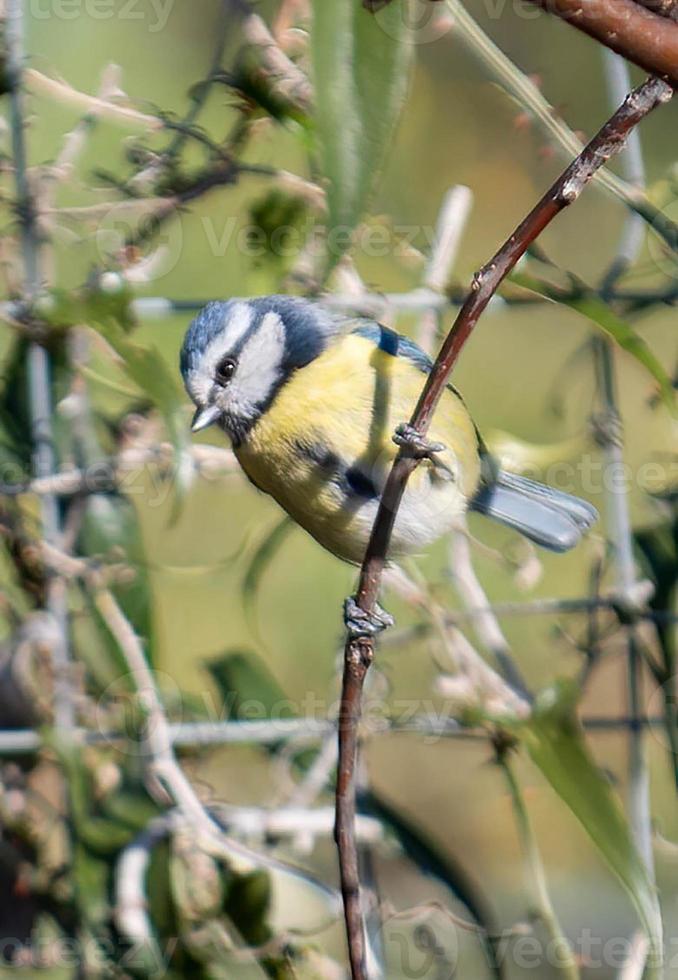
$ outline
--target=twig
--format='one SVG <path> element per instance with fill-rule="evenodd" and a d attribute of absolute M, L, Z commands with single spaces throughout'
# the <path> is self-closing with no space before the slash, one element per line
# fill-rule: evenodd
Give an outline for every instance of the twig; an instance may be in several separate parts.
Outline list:
<path fill-rule="evenodd" d="M 25 118 L 23 89 L 23 5 L 21 0 L 9 0 L 7 7 L 7 71 L 10 87 L 11 127 L 14 168 L 24 267 L 24 293 L 29 303 L 35 300 L 41 287 L 40 246 L 35 200 L 28 180 L 24 125 Z M 50 366 L 47 350 L 33 342 L 28 349 L 28 380 L 34 475 L 38 479 L 48 477 L 54 472 L 56 462 L 53 441 Z M 67 732 L 72 728 L 74 719 L 71 692 L 70 661 L 68 650 L 67 606 L 64 582 L 52 574 L 47 581 L 46 605 L 59 627 L 60 642 L 52 652 L 55 674 L 54 683 L 55 725 Z M 61 537 L 58 501 L 54 494 L 46 494 L 41 499 L 41 517 L 43 534 L 46 542 L 58 546 Z"/>
<path fill-rule="evenodd" d="M 177 762 L 173 752 L 168 723 L 140 641 L 109 589 L 95 587 L 93 597 L 96 607 L 123 655 L 135 684 L 146 719 L 146 743 L 148 755 L 147 763 L 149 774 L 175 804 L 190 823 L 197 836 L 198 843 L 209 853 L 226 859 L 237 872 L 248 873 L 261 864 L 256 855 L 226 837 L 208 814 Z"/>
<path fill-rule="evenodd" d="M 525 875 L 532 897 L 533 912 L 538 916 L 545 928 L 550 941 L 549 946 L 555 955 L 554 966 L 562 977 L 568 980 L 579 980 L 580 975 L 573 950 L 562 930 L 550 897 L 543 862 L 521 789 L 508 756 L 508 751 L 504 748 L 497 751 L 497 760 L 504 774 L 511 798 L 525 864 Z"/>
<path fill-rule="evenodd" d="M 310 745 L 323 741 L 328 734 L 336 732 L 336 726 L 331 720 L 301 718 L 258 721 L 169 723 L 169 739 L 173 747 L 198 750 L 225 745 L 244 745 L 273 746 L 283 741 L 301 740 Z M 487 741 L 487 731 L 466 727 L 453 717 L 445 716 L 416 715 L 403 721 L 383 719 L 372 736 L 411 734 L 428 738 L 441 738 L 465 741 Z M 45 741 L 39 731 L 31 729 L 0 730 L 0 756 L 29 755 L 41 751 Z M 125 743 L 126 733 L 112 730 L 96 731 L 75 727 L 72 738 L 75 745 L 115 745 Z M 582 720 L 583 727 L 593 732 L 622 732 L 639 723 L 628 717 L 587 717 Z M 662 717 L 642 718 L 641 725 L 645 728 L 661 728 L 665 722 Z"/>
<path fill-rule="evenodd" d="M 425 313 L 430 310 L 443 314 L 449 307 L 461 306 L 465 297 L 458 289 L 450 289 L 450 295 L 441 295 L 422 286 L 408 291 L 377 293 L 366 291 L 359 296 L 344 290 L 322 296 L 323 305 L 341 312 L 380 318 L 392 313 Z M 150 296 L 131 299 L 130 307 L 136 317 L 148 319 L 163 319 L 175 313 L 199 312 L 207 303 L 223 297 L 188 299 Z M 609 299 L 628 304 L 630 313 L 657 304 L 674 305 L 678 300 L 678 286 L 672 285 L 666 288 L 652 289 L 611 289 Z M 141 203 L 134 200 L 95 205 L 90 208 L 61 208 L 58 213 L 66 216 L 92 218 L 104 216 L 117 207 L 134 210 L 142 203 L 148 203 L 153 209 L 164 199 L 156 198 Z M 506 306 L 532 306 L 552 301 L 533 293 L 522 292 L 519 294 L 493 297 L 489 308 L 498 310 Z M 0 302 L 0 315 L 11 321 L 16 312 L 16 304 Z M 304 192 L 312 196 L 319 207 L 323 198 L 316 185 L 307 184 Z M 571 298 L 565 292 L 562 298 Z"/>
<path fill-rule="evenodd" d="M 121 451 L 117 456 L 105 457 L 84 468 L 74 468 L 26 481 L 5 483 L 0 478 L 0 496 L 12 497 L 27 494 L 34 494 L 40 497 L 51 496 L 61 497 L 110 491 L 115 488 L 124 488 L 130 484 L 132 475 L 148 467 L 155 466 L 154 477 L 170 477 L 177 463 L 170 443 L 158 443 L 147 447 L 132 447 Z M 207 445 L 193 445 L 189 451 L 198 474 L 208 479 L 239 472 L 237 463 L 231 451 L 225 448 Z"/>
<path fill-rule="evenodd" d="M 506 56 L 482 30 L 463 5 L 462 0 L 445 0 L 464 39 L 507 89 L 540 123 L 555 141 L 557 146 L 570 157 L 580 154 L 582 147 L 581 141 L 569 128 L 545 98 L 535 83 L 515 66 L 513 62 Z M 659 234 L 663 237 L 671 249 L 675 250 L 678 242 L 678 226 L 658 209 L 640 189 L 634 187 L 602 166 L 594 177 L 599 184 L 638 214 Z"/>
<path fill-rule="evenodd" d="M 542 0 L 531 0 L 546 11 L 556 15 L 645 70 L 654 74 L 664 76 L 674 85 L 678 85 L 678 24 L 647 9 L 633 0 Z"/>
<path fill-rule="evenodd" d="M 328 720 L 302 718 L 298 719 L 277 719 L 261 721 L 169 723 L 168 733 L 171 744 L 176 747 L 202 749 L 224 745 L 274 745 L 284 740 L 303 739 L 313 744 L 334 730 L 334 724 Z M 30 729 L 0 730 L 0 755 L 29 754 L 42 750 L 44 741 L 40 732 Z M 125 741 L 125 733 L 111 730 L 95 731 L 79 728 L 73 730 L 74 744 L 89 745 L 115 745 Z"/>
<path fill-rule="evenodd" d="M 624 463 L 623 437 L 616 390 L 614 352 L 610 341 L 597 336 L 594 347 L 605 421 L 603 431 L 606 438 L 603 447 L 605 470 L 609 475 L 606 485 L 609 530 L 619 594 L 623 599 L 634 594 L 637 584 L 628 498 L 623 480 L 618 480 L 615 475 L 623 473 Z M 629 785 L 628 796 L 631 828 L 637 848 L 644 861 L 651 879 L 654 880 L 654 870 L 648 772 L 642 727 L 634 724 L 629 732 Z M 635 628 L 632 622 L 626 629 L 628 637 L 628 664 L 629 712 L 632 718 L 639 720 L 642 714 L 641 689 L 642 660 L 635 634 Z M 632 132 L 628 147 L 620 156 L 621 165 L 630 179 L 641 181 L 645 178 L 639 134 Z M 626 64 L 612 54 L 608 58 L 608 84 L 611 100 L 617 101 L 620 92 L 629 90 L 630 80 Z M 632 263 L 640 243 L 632 225 L 627 227 L 620 246 L 619 258 L 606 278 L 606 285 L 622 263 Z"/>
<path fill-rule="evenodd" d="M 462 236 L 473 204 L 473 195 L 469 188 L 462 185 L 458 185 L 451 188 L 446 194 L 438 216 L 434 241 L 429 259 L 424 272 L 422 287 L 440 295 L 444 295 L 459 249 Z M 417 336 L 420 345 L 428 354 L 433 350 L 440 325 L 441 308 L 437 303 L 423 312 L 418 325 Z"/>
<path fill-rule="evenodd" d="M 33 94 L 47 97 L 72 106 L 85 113 L 94 113 L 109 121 L 127 124 L 135 128 L 139 127 L 146 131 L 162 130 L 163 122 L 154 116 L 143 113 L 135 109 L 80 92 L 64 82 L 48 77 L 34 69 L 28 69 L 25 73 L 25 86 Z"/>
<path fill-rule="evenodd" d="M 225 0 L 221 1 L 216 30 L 217 38 L 208 74 L 205 80 L 198 85 L 192 96 L 192 103 L 181 124 L 181 129 L 177 132 L 158 162 L 164 162 L 174 159 L 180 152 L 187 138 L 188 133 L 197 120 L 207 100 L 214 78 L 220 67 L 224 54 L 229 24 L 229 3 Z"/>
<path fill-rule="evenodd" d="M 145 829 L 122 852 L 116 864 L 114 885 L 115 893 L 114 917 L 116 926 L 122 935 L 138 953 L 155 964 L 157 969 L 163 961 L 148 914 L 148 903 L 146 885 L 146 878 L 153 850 L 169 834 L 172 824 L 172 815 L 164 815 L 151 821 Z"/>
<path fill-rule="evenodd" d="M 118 90 L 120 75 L 119 65 L 109 64 L 102 73 L 97 97 L 102 102 L 83 115 L 73 128 L 64 136 L 61 147 L 54 162 L 41 168 L 40 178 L 36 195 L 36 204 L 40 225 L 49 229 L 51 223 L 47 217 L 54 209 L 55 200 L 59 184 L 70 177 L 77 161 L 84 149 L 87 138 L 95 126 L 102 107 Z M 48 280 L 54 278 L 54 259 L 50 256 Z"/>
<path fill-rule="evenodd" d="M 326 788 L 337 762 L 337 744 L 334 729 L 327 734 L 317 755 L 304 777 L 294 788 L 286 800 L 286 807 L 309 807 Z"/>
<path fill-rule="evenodd" d="M 431 308 L 445 311 L 451 303 L 447 297 L 427 288 L 419 287 L 408 292 L 379 294 L 369 292 L 359 295 L 345 292 L 328 294 L 322 298 L 323 305 L 340 312 L 355 313 L 363 315 L 380 317 L 390 310 L 406 313 L 422 313 Z M 156 319 L 165 317 L 174 312 L 198 312 L 210 300 L 206 299 L 186 300 L 175 300 L 163 297 L 140 297 L 132 300 L 131 306 L 134 313 L 140 317 Z M 11 306 L 5 311 L 11 315 L 12 310 Z M 310 185 L 309 191 L 316 186 Z"/>
<path fill-rule="evenodd" d="M 474 710 L 479 709 L 485 717 L 499 723 L 526 719 L 530 712 L 529 703 L 516 692 L 481 656 L 462 632 L 453 628 L 445 627 L 443 617 L 439 614 L 437 626 L 448 657 L 455 669 L 455 675 L 440 674 L 435 683 L 435 691 L 449 702 Z"/>
<path fill-rule="evenodd" d="M 603 299 L 608 302 L 612 300 L 614 288 L 618 280 L 636 262 L 643 243 L 645 230 L 642 216 L 631 212 L 626 218 L 614 259 L 603 279 L 600 289 Z M 626 147 L 620 155 L 620 168 L 626 180 L 633 186 L 644 191 L 646 182 L 641 140 L 638 130 L 634 130 L 629 136 Z M 616 104 L 631 87 L 631 83 L 627 64 L 623 59 L 607 48 L 603 53 L 605 73 L 608 91 L 612 104 Z"/>
<path fill-rule="evenodd" d="M 409 424 L 420 434 L 425 435 L 450 373 L 464 344 L 496 290 L 534 240 L 562 210 L 575 201 L 595 172 L 613 155 L 621 149 L 628 134 L 649 112 L 672 97 L 672 89 L 660 79 L 650 79 L 628 96 L 620 108 L 558 179 L 492 259 L 475 277 L 471 289 L 427 379 Z M 357 853 L 352 828 L 355 815 L 355 770 L 363 683 L 374 655 L 374 644 L 371 638 L 348 638 L 346 645 L 339 725 L 339 760 L 336 799 L 336 834 L 351 968 L 353 980 L 365 980 L 365 945 L 360 899 Z M 374 612 L 393 526 L 407 481 L 418 462 L 402 447 L 388 477 L 361 570 L 357 596 L 358 606 L 369 615 Z"/>
<path fill-rule="evenodd" d="M 271 837 L 298 838 L 324 836 L 329 836 L 333 833 L 334 812 L 332 807 L 310 808 L 306 803 L 296 805 L 288 805 L 272 809 L 261 807 L 231 806 L 220 805 L 212 808 L 229 829 L 242 835 L 262 838 Z M 384 840 L 384 828 L 377 818 L 361 814 L 356 820 L 356 832 L 359 840 L 365 843 L 378 843 Z"/>
<path fill-rule="evenodd" d="M 511 654 L 509 645 L 490 606 L 486 595 L 473 567 L 468 534 L 463 530 L 454 530 L 450 540 L 450 571 L 458 593 L 467 611 L 472 614 L 473 628 L 483 648 L 494 657 L 503 676 L 512 687 L 522 695 L 530 697 L 528 688 L 520 671 Z"/>
<path fill-rule="evenodd" d="M 126 238 L 126 247 L 140 246 L 155 234 L 163 224 L 177 213 L 180 208 L 212 191 L 216 188 L 235 184 L 241 171 L 240 165 L 231 157 L 224 157 L 207 169 L 199 173 L 178 192 L 158 199 L 158 206 L 146 213 L 138 225 Z"/>
<path fill-rule="evenodd" d="M 312 87 L 306 75 L 287 55 L 278 44 L 264 21 L 258 14 L 250 13 L 243 21 L 242 32 L 246 43 L 260 50 L 267 74 L 267 79 L 273 90 L 278 92 L 283 99 L 299 108 L 303 112 L 308 112 L 312 106 L 313 98 Z"/>
<path fill-rule="evenodd" d="M 64 137 L 58 154 L 54 162 L 43 168 L 42 181 L 47 185 L 41 194 L 40 212 L 53 206 L 53 197 L 59 182 L 70 177 L 78 157 L 82 154 L 87 136 L 101 114 L 102 106 L 106 105 L 118 89 L 120 80 L 120 67 L 114 64 L 108 64 L 103 71 L 95 103 Z"/>
<path fill-rule="evenodd" d="M 420 585 L 409 576 L 397 565 L 390 565 L 384 569 L 382 582 L 411 605 L 418 605 L 426 611 L 445 651 L 446 661 L 441 666 L 445 674 L 437 679 L 436 691 L 448 698 L 457 698 L 461 694 L 464 701 L 471 699 L 475 708 L 479 706 L 485 713 L 514 719 L 527 717 L 530 711 L 529 702 L 524 695 L 522 681 L 513 685 L 489 665 L 447 615 L 445 609 L 431 594 L 425 583 Z M 447 676 L 451 664 L 456 673 L 451 677 Z M 487 615 L 483 609 L 481 616 Z"/>
<path fill-rule="evenodd" d="M 611 611 L 621 611 L 616 587 L 612 595 L 564 599 L 548 597 L 524 601 L 511 601 L 490 603 L 446 614 L 446 622 L 451 625 L 458 625 L 484 615 L 488 612 L 501 617 L 525 616 L 576 615 L 599 609 L 607 609 Z M 634 607 L 634 613 L 638 618 L 652 621 L 678 624 L 678 613 L 667 610 L 649 610 L 639 605 Z M 400 641 L 404 642 L 428 631 L 427 624 L 418 624 L 399 632 Z M 388 643 L 388 635 L 383 640 Z"/>
<path fill-rule="evenodd" d="M 181 121 L 174 124 L 175 134 L 165 149 L 155 157 L 128 181 L 127 187 L 137 193 L 155 186 L 163 171 L 176 160 L 190 136 L 198 136 L 198 132 L 193 128 L 206 102 L 222 62 L 227 36 L 229 5 L 226 0 L 222 0 L 218 17 L 219 21 L 216 31 L 217 39 L 208 74 L 192 91 L 190 107 Z"/>

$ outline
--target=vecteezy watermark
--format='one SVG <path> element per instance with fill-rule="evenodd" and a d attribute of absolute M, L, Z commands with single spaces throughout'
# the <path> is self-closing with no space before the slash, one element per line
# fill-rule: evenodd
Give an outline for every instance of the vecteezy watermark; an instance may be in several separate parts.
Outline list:
<path fill-rule="evenodd" d="M 629 464 L 608 464 L 596 453 L 584 453 L 576 460 L 552 463 L 545 467 L 526 465 L 524 459 L 518 468 L 512 467 L 510 458 L 502 457 L 501 464 L 509 472 L 519 472 L 524 476 L 564 492 L 589 497 L 594 504 L 612 491 L 623 493 L 650 492 L 666 493 L 678 489 L 678 456 L 646 460 L 636 466 Z M 171 449 L 165 448 L 155 454 L 149 452 L 148 458 L 120 465 L 120 461 L 114 457 L 97 461 L 69 476 L 67 472 L 54 477 L 55 482 L 63 481 L 64 489 L 55 488 L 55 493 L 108 493 L 114 488 L 149 508 L 163 507 L 171 499 L 176 473 L 181 461 L 171 456 Z M 10 461 L 3 461 L 0 465 L 0 488 L 6 493 L 29 492 L 30 485 L 21 466 Z M 383 458 L 376 458 L 371 469 L 365 467 L 365 476 L 378 484 L 389 470 L 390 458 L 385 451 Z M 201 468 L 201 478 L 213 482 L 240 470 L 234 460 L 232 467 L 215 465 L 213 470 Z M 437 493 L 435 485 L 421 485 L 417 490 L 418 496 Z M 189 426 L 189 414 L 187 410 L 187 431 Z M 448 507 L 444 500 L 441 507 Z"/>
<path fill-rule="evenodd" d="M 17 968 L 72 968 L 82 962 L 103 967 L 113 960 L 121 970 L 149 969 L 149 963 L 155 966 L 154 976 L 164 976 L 181 941 L 176 935 L 154 941 L 142 940 L 129 942 L 101 937 L 94 939 L 45 936 L 35 933 L 29 940 L 5 935 L 0 940 L 0 960 Z M 420 908 L 409 926 L 395 918 L 385 923 L 385 944 L 387 964 L 408 980 L 453 980 L 458 976 L 465 950 L 470 943 L 479 942 L 482 930 L 471 922 L 462 926 L 457 924 L 440 909 L 435 915 Z M 488 958 L 488 941 L 494 949 L 494 963 L 512 965 L 523 971 L 534 971 L 535 977 L 546 968 L 555 969 L 562 965 L 563 951 L 555 942 L 543 939 L 527 927 L 523 930 L 511 929 L 499 936 L 488 937 L 482 945 Z M 572 939 L 571 947 L 578 961 L 589 970 L 622 970 L 633 951 L 634 941 L 626 936 L 603 936 L 584 926 Z M 668 938 L 665 953 L 665 966 L 668 970 L 678 968 L 678 936 Z"/>
<path fill-rule="evenodd" d="M 137 465 L 120 467 L 116 458 L 106 458 L 92 463 L 74 475 L 63 473 L 54 477 L 55 492 L 58 496 L 60 492 L 59 484 L 66 488 L 63 492 L 67 495 L 74 492 L 92 495 L 110 493 L 112 488 L 128 497 L 143 499 L 144 507 L 155 508 L 165 506 L 172 496 L 176 473 L 181 463 L 175 459 L 163 459 L 159 452 L 157 458 L 149 459 Z M 20 493 L 27 487 L 25 473 L 19 464 L 5 460 L 0 465 L 0 488 L 6 493 Z M 221 478 L 217 473 L 202 472 L 203 479 L 210 480 Z M 189 423 L 187 413 L 187 432 Z"/>
<path fill-rule="evenodd" d="M 232 692 L 224 696 L 211 689 L 191 694 L 191 717 L 183 718 L 183 702 L 177 684 L 167 672 L 153 672 L 154 683 L 168 711 L 176 738 L 217 743 L 237 740 L 239 724 L 245 734 L 248 724 L 256 723 L 258 730 L 255 740 L 274 743 L 289 736 L 303 734 L 320 737 L 339 715 L 340 700 L 321 697 L 315 691 L 307 691 L 294 698 L 281 698 L 270 704 L 256 698 L 243 698 Z M 152 725 L 166 723 L 146 710 L 155 696 L 146 686 L 148 676 L 131 673 L 121 674 L 100 696 L 96 708 L 95 721 L 98 741 L 108 742 L 123 754 L 131 751 L 136 757 L 139 752 L 138 738 L 140 734 L 152 735 Z M 363 710 L 361 728 L 365 734 L 372 736 L 395 730 L 416 730 L 424 744 L 431 744 L 459 730 L 458 721 L 459 703 L 457 699 L 402 697 L 385 702 L 379 698 L 367 698 Z"/>
<path fill-rule="evenodd" d="M 322 257 L 326 252 L 339 257 L 350 247 L 354 255 L 370 259 L 393 257 L 403 259 L 416 253 L 429 254 L 435 240 L 435 229 L 432 225 L 370 222 L 356 228 L 346 225 L 339 225 L 328 230 L 322 222 L 311 217 L 296 224 L 282 224 L 269 231 L 239 215 L 201 215 L 198 227 L 204 238 L 204 246 L 211 257 L 222 259 L 231 254 L 240 255 L 253 262 L 269 259 L 290 263 L 302 255 Z M 171 274 L 182 260 L 184 252 L 184 233 L 182 220 L 158 221 L 168 215 L 167 206 L 151 202 L 124 201 L 114 205 L 98 219 L 94 240 L 100 262 L 104 266 L 119 262 L 129 262 L 129 242 L 148 236 L 152 241 L 153 260 L 141 259 L 138 267 L 145 283 L 161 280 Z M 194 249 L 201 246 L 192 230 L 190 246 Z M 130 269 L 132 277 L 136 268 L 133 264 Z"/>
<path fill-rule="evenodd" d="M 112 20 L 131 21 L 146 27 L 149 33 L 158 33 L 165 28 L 174 5 L 175 0 L 29 0 L 28 8 L 30 17 L 37 21 L 45 21 L 53 18 L 65 21 L 72 21 L 82 18 L 88 17 L 95 21 L 104 22 Z"/>
<path fill-rule="evenodd" d="M 519 968 L 540 977 L 540 971 L 562 968 L 565 957 L 572 956 L 588 970 L 609 970 L 617 972 L 627 964 L 634 951 L 636 939 L 629 936 L 603 935 L 588 927 L 582 927 L 572 935 L 568 949 L 558 941 L 545 937 L 538 928 L 534 929 L 528 924 L 512 927 L 497 935 L 487 936 L 481 927 L 471 920 L 463 922 L 439 906 L 422 907 L 400 914 L 385 922 L 385 946 L 388 962 L 398 974 L 411 980 L 451 980 L 464 973 L 464 961 L 478 962 L 471 947 L 481 948 L 488 964 Z M 678 967 L 678 937 L 670 937 L 664 951 L 667 970 Z"/>
<path fill-rule="evenodd" d="M 155 968 L 151 975 L 159 977 L 166 975 L 170 961 L 180 943 L 179 937 L 169 937 L 163 940 L 116 941 L 99 935 L 96 939 L 60 937 L 40 934 L 36 932 L 28 940 L 9 936 L 0 937 L 0 962 L 9 963 L 15 968 L 54 969 L 73 969 L 86 962 L 94 969 L 97 965 L 103 970 L 113 961 L 122 972 L 134 973 L 141 968 L 146 975 L 150 965 Z"/>

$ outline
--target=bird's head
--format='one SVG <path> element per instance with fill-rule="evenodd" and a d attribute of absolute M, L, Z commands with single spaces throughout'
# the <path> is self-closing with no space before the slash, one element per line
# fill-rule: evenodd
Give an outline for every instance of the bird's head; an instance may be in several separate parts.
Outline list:
<path fill-rule="evenodd" d="M 245 438 L 248 431 L 271 404 L 280 389 L 294 372 L 309 363 L 321 353 L 338 329 L 338 321 L 321 307 L 307 300 L 281 296 L 267 296 L 262 298 L 209 302 L 190 325 L 181 351 L 180 367 L 185 386 L 196 407 L 192 428 L 196 432 L 215 423 L 221 424 L 237 445 Z"/>

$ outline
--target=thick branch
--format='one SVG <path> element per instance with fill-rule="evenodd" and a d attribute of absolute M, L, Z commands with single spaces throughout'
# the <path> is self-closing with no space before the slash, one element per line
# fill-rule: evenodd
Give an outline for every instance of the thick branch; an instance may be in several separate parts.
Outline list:
<path fill-rule="evenodd" d="M 670 100 L 672 91 L 669 85 L 658 79 L 650 79 L 629 95 L 621 107 L 558 179 L 485 267 L 475 276 L 469 293 L 428 377 L 410 423 L 422 435 L 426 433 L 453 366 L 477 322 L 500 285 L 532 243 L 561 211 L 576 200 L 586 184 L 607 160 L 622 149 L 629 133 L 655 107 Z M 374 655 L 373 641 L 367 637 L 347 640 L 339 722 L 339 760 L 337 780 L 335 837 L 337 841 L 350 961 L 353 980 L 366 980 L 365 945 L 360 899 L 357 851 L 353 829 L 356 803 L 354 780 L 363 683 Z M 362 567 L 357 596 L 358 605 L 370 614 L 375 607 L 395 519 L 409 477 L 418 464 L 402 447 L 389 474 Z"/>
<path fill-rule="evenodd" d="M 678 0 L 638 0 L 642 5 L 654 13 L 677 22 L 678 22 Z"/>
<path fill-rule="evenodd" d="M 547 11 L 556 15 L 649 72 L 666 77 L 674 86 L 678 85 L 678 24 L 649 10 L 650 1 L 644 7 L 632 0 L 531 0 Z"/>

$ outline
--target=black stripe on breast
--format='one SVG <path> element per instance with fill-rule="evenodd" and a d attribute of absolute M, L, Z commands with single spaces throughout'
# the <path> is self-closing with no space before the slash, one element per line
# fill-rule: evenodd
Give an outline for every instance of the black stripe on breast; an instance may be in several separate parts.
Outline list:
<path fill-rule="evenodd" d="M 345 470 L 345 479 L 348 486 L 353 493 L 365 499 L 375 499 L 379 496 L 378 491 L 373 481 L 354 465 Z"/>
<path fill-rule="evenodd" d="M 297 449 L 302 456 L 320 468 L 327 477 L 335 482 L 342 488 L 342 492 L 368 500 L 378 498 L 379 494 L 375 485 L 371 479 L 354 464 L 347 466 L 336 453 L 317 442 L 307 442 L 298 440 L 296 444 Z"/>

